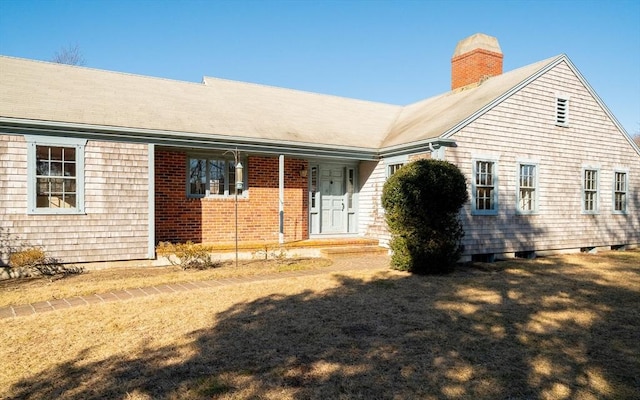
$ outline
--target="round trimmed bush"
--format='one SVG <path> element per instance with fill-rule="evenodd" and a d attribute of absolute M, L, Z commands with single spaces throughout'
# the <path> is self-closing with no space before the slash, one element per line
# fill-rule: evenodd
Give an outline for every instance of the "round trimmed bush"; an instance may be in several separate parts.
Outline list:
<path fill-rule="evenodd" d="M 386 220 L 392 236 L 390 246 L 393 252 L 391 262 L 392 268 L 423 274 L 447 273 L 453 270 L 462 252 L 461 242 L 464 232 L 458 217 L 461 208 L 468 199 L 465 177 L 454 164 L 439 160 L 424 159 L 415 161 L 402 167 L 388 179 L 383 188 L 382 203 L 385 210 Z"/>

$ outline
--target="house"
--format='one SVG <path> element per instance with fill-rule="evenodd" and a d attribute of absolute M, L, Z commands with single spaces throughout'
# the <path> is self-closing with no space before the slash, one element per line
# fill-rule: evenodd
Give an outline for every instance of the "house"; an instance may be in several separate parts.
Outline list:
<path fill-rule="evenodd" d="M 404 107 L 207 77 L 199 84 L 0 56 L 0 250 L 6 263 L 8 249 L 19 243 L 42 247 L 51 255 L 69 263 L 153 259 L 159 241 L 230 242 L 237 237 L 242 242 L 290 242 L 316 238 L 373 238 L 385 245 L 389 239 L 379 198 L 386 178 L 405 163 L 424 156 L 456 163 L 467 178 L 471 201 L 463 209 L 465 259 L 634 246 L 640 244 L 640 151 L 567 56 L 560 55 L 502 74 L 502 53 L 496 38 L 478 33 L 458 43 L 452 61 L 452 91 Z"/>

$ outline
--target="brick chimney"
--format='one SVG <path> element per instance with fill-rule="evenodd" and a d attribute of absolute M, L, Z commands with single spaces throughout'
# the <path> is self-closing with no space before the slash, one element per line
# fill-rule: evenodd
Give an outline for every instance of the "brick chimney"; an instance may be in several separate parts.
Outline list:
<path fill-rule="evenodd" d="M 456 47 L 451 62 L 452 66 L 451 75 L 452 73 L 451 88 L 452 90 L 478 83 L 491 76 L 496 76 L 502 74 L 503 62 L 503 56 L 498 41 L 495 37 L 489 36 L 481 33 L 477 33 L 459 42 Z"/>

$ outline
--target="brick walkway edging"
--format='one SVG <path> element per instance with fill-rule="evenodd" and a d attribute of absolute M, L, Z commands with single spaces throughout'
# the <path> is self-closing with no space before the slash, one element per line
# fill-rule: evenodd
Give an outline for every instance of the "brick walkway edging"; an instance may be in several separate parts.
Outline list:
<path fill-rule="evenodd" d="M 233 278 L 223 278 L 204 281 L 197 281 L 167 284 L 140 288 L 135 288 L 61 299 L 50 300 L 27 304 L 0 307 L 0 319 L 15 318 L 86 305 L 112 302 L 169 293 L 175 293 L 208 288 L 214 288 L 239 284 L 309 276 L 320 275 L 352 270 L 368 270 L 387 269 L 389 265 L 387 256 L 361 256 L 359 257 L 336 257 L 333 264 L 329 267 L 312 270 L 284 272 Z"/>

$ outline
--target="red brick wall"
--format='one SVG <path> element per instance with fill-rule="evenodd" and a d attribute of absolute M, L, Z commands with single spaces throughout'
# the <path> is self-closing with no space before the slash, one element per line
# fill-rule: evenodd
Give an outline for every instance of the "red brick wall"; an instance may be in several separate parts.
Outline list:
<path fill-rule="evenodd" d="M 496 76 L 502 74 L 503 66 L 503 54 L 494 52 L 483 49 L 476 49 L 452 58 L 452 76 L 451 89 L 453 90 L 470 84 L 479 82 L 483 78 L 489 76 Z"/>
<path fill-rule="evenodd" d="M 155 173 L 156 241 L 182 242 L 189 240 L 200 243 L 211 243 L 235 240 L 235 197 L 192 199 L 186 197 L 186 154 L 181 152 L 155 151 Z M 243 241 L 277 241 L 279 229 L 278 202 L 278 157 L 267 157 L 249 156 L 247 165 L 248 179 L 248 198 L 238 197 L 238 240 Z M 292 159 L 285 157 L 285 196 L 284 225 L 285 241 L 308 239 L 308 203 L 307 178 L 300 177 L 300 170 L 309 168 L 306 160 Z"/>

